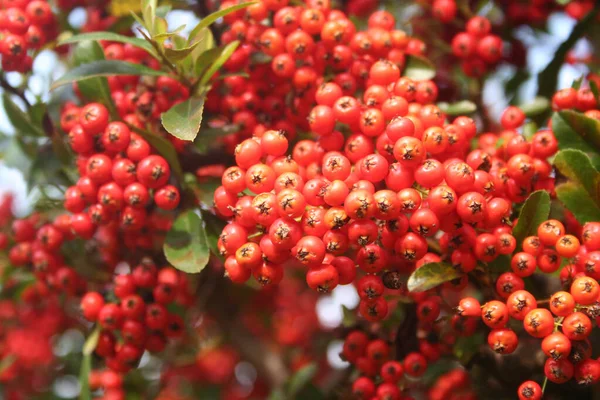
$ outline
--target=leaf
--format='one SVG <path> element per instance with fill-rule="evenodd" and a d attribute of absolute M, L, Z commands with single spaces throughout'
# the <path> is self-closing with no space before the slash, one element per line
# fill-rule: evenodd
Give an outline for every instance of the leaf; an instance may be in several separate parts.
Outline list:
<path fill-rule="evenodd" d="M 83 346 L 82 351 L 83 355 L 89 355 L 93 354 L 94 351 L 98 343 L 98 342 L 100 335 L 100 330 L 101 332 L 100 326 L 97 326 L 92 332 L 87 339 Z"/>
<path fill-rule="evenodd" d="M 597 104 L 600 104 L 600 92 L 597 85 L 595 81 L 591 80 L 589 82 L 590 90 L 591 90 L 593 94 Z"/>
<path fill-rule="evenodd" d="M 593 24 L 600 7 L 594 7 L 585 17 L 581 19 L 573 29 L 568 37 L 558 48 L 555 53 L 553 58 L 539 75 L 537 80 L 538 86 L 538 95 L 543 97 L 550 98 L 556 90 L 558 78 L 558 74 L 568 52 Z"/>
<path fill-rule="evenodd" d="M 12 366 L 17 359 L 15 355 L 10 353 L 6 355 L 0 360 L 0 375 L 4 374 L 5 371 Z"/>
<path fill-rule="evenodd" d="M 169 48 L 164 49 L 165 56 L 173 63 L 180 61 L 184 59 L 191 54 L 194 49 L 199 43 L 192 44 L 193 45 L 179 49 Z"/>
<path fill-rule="evenodd" d="M 152 69 L 143 65 L 117 60 L 102 60 L 87 64 L 81 65 L 69 71 L 51 85 L 50 90 L 69 83 L 84 81 L 91 78 L 124 75 L 135 75 L 158 76 L 169 75 L 162 71 Z"/>
<path fill-rule="evenodd" d="M 523 127 L 523 136 L 529 141 L 530 141 L 538 130 L 538 126 L 534 121 L 530 121 L 526 123 L 525 123 Z"/>
<path fill-rule="evenodd" d="M 166 237 L 163 248 L 166 259 L 176 268 L 187 273 L 198 273 L 202 271 L 209 261 L 210 254 L 207 236 L 202 218 L 193 209 L 183 213 L 176 219 Z"/>
<path fill-rule="evenodd" d="M 4 110 L 10 122 L 16 130 L 17 134 L 29 136 L 33 135 L 38 136 L 44 136 L 44 133 L 39 125 L 35 125 L 32 121 L 29 115 L 13 102 L 9 93 L 4 91 L 2 95 Z"/>
<path fill-rule="evenodd" d="M 594 168 L 590 159 L 586 154 L 579 150 L 569 149 L 559 151 L 554 160 L 554 164 L 561 173 L 575 183 L 583 186 L 591 198 L 596 204 L 600 204 L 600 173 Z"/>
<path fill-rule="evenodd" d="M 441 111 L 448 115 L 461 115 L 474 113 L 477 109 L 476 104 L 472 102 L 467 100 L 456 102 L 451 104 L 444 102 L 438 103 L 438 107 L 439 107 Z"/>
<path fill-rule="evenodd" d="M 250 1 L 252 2 L 247 2 L 238 4 L 215 12 L 210 14 L 202 19 L 192 30 L 189 37 L 193 40 L 194 37 L 204 28 L 208 27 L 218 19 L 231 13 L 240 10 L 256 3 L 255 1 Z"/>
<path fill-rule="evenodd" d="M 536 97 L 530 102 L 526 104 L 518 106 L 524 112 L 527 117 L 532 117 L 541 114 L 550 109 L 550 103 L 548 99 L 544 97 Z"/>
<path fill-rule="evenodd" d="M 407 55 L 404 69 L 401 76 L 405 76 L 414 80 L 428 80 L 434 78 L 436 73 L 434 65 L 426 58 L 421 56 L 411 55 Z"/>
<path fill-rule="evenodd" d="M 313 362 L 303 367 L 296 372 L 290 379 L 288 386 L 288 398 L 293 399 L 314 377 L 318 370 L 317 364 Z"/>
<path fill-rule="evenodd" d="M 343 314 L 342 322 L 342 326 L 346 328 L 352 327 L 352 326 L 356 325 L 357 320 L 356 313 L 356 312 L 350 309 L 344 305 L 342 305 L 342 316 Z"/>
<path fill-rule="evenodd" d="M 100 31 L 100 32 L 81 33 L 62 40 L 58 44 L 59 46 L 68 44 L 77 43 L 83 41 L 97 41 L 104 40 L 122 43 L 127 43 L 146 51 L 154 57 L 157 58 L 156 53 L 150 43 L 143 39 L 121 35 L 113 32 Z"/>
<path fill-rule="evenodd" d="M 584 79 L 584 75 L 581 75 L 580 77 L 574 80 L 571 86 L 574 89 L 579 90 Z"/>
<path fill-rule="evenodd" d="M 89 381 L 89 376 L 92 370 L 92 355 L 84 355 L 82 358 L 80 370 L 79 379 L 80 389 L 79 400 L 92 400 L 92 396 Z"/>
<path fill-rule="evenodd" d="M 559 200 L 566 206 L 568 210 L 572 212 L 575 217 L 580 224 L 596 221 L 600 221 L 600 209 L 585 189 L 584 187 L 573 182 L 567 182 L 556 186 L 556 194 Z"/>
<path fill-rule="evenodd" d="M 171 37 L 177 35 L 183 31 L 187 25 L 183 24 L 178 27 L 174 30 L 170 32 L 161 33 L 153 35 L 151 39 L 162 41 Z"/>
<path fill-rule="evenodd" d="M 558 141 L 559 149 L 577 149 L 589 154 L 593 164 L 597 169 L 600 165 L 600 157 L 597 153 L 600 148 L 600 121 L 595 120 L 575 111 L 566 110 L 555 113 L 552 118 L 552 130 Z"/>
<path fill-rule="evenodd" d="M 237 48 L 241 42 L 238 41 L 233 41 L 223 47 L 221 52 L 208 68 L 206 72 L 201 77 L 199 87 L 202 87 L 206 85 L 212 77 L 221 67 L 229 58 Z"/>
<path fill-rule="evenodd" d="M 517 249 L 519 249 L 523 240 L 528 236 L 535 235 L 540 224 L 548 219 L 549 216 L 551 203 L 549 194 L 543 190 L 539 190 L 532 193 L 524 203 L 519 214 L 517 225 L 513 228 L 513 236 L 515 237 L 517 244 Z"/>
<path fill-rule="evenodd" d="M 461 273 L 456 269 L 451 264 L 441 263 L 428 263 L 417 269 L 412 273 L 408 280 L 407 285 L 409 292 L 423 292 L 438 286 L 443 283 L 460 277 Z"/>
<path fill-rule="evenodd" d="M 145 27 L 152 36 L 155 32 L 155 24 L 156 16 L 157 0 L 141 0 L 142 8 L 142 14 Z"/>
<path fill-rule="evenodd" d="M 167 14 L 172 10 L 172 6 L 169 4 L 164 4 L 166 5 L 162 5 L 156 8 L 156 13 L 155 11 L 156 16 L 162 18 L 166 18 Z"/>
<path fill-rule="evenodd" d="M 129 128 L 131 129 L 141 136 L 168 162 L 170 167 L 178 181 L 181 182 L 183 177 L 183 173 L 181 165 L 179 161 L 178 155 L 172 143 L 167 139 L 160 135 L 151 133 L 128 124 Z"/>
<path fill-rule="evenodd" d="M 185 101 L 177 104 L 161 115 L 161 121 L 164 128 L 172 135 L 182 140 L 193 141 L 197 135 L 201 125 L 204 106 L 204 97 L 190 97 Z"/>

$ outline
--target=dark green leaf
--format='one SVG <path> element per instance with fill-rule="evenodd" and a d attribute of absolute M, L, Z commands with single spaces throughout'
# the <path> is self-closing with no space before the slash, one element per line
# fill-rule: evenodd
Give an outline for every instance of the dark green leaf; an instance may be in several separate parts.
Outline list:
<path fill-rule="evenodd" d="M 550 103 L 548 99 L 544 97 L 537 97 L 532 101 L 524 105 L 520 105 L 519 108 L 524 112 L 527 117 L 532 117 L 541 114 L 550 109 Z"/>
<path fill-rule="evenodd" d="M 472 102 L 467 100 L 456 102 L 451 104 L 444 102 L 438 103 L 438 107 L 439 107 L 441 111 L 448 115 L 462 115 L 474 113 L 477 109 L 476 104 Z"/>
<path fill-rule="evenodd" d="M 600 7 L 594 7 L 585 17 L 578 22 L 567 39 L 560 45 L 554 54 L 554 58 L 550 62 L 538 76 L 537 82 L 538 84 L 538 95 L 543 97 L 550 98 L 554 93 L 557 86 L 558 74 L 568 52 L 593 24 Z"/>
<path fill-rule="evenodd" d="M 355 325 L 357 321 L 356 312 L 350 309 L 344 305 L 342 305 L 342 311 L 343 315 L 342 322 L 342 326 L 346 327 L 347 328 L 351 327 Z"/>
<path fill-rule="evenodd" d="M 470 361 L 473 356 L 479 352 L 480 348 L 485 342 L 483 334 L 480 332 L 478 332 L 473 335 L 465 337 L 463 336 L 458 337 L 454 346 L 454 354 L 461 364 L 466 365 Z"/>
<path fill-rule="evenodd" d="M 587 222 L 600 221 L 600 209 L 598 206 L 590 196 L 584 187 L 573 182 L 569 182 L 558 185 L 556 188 L 556 193 L 558 198 L 573 214 L 579 223 L 583 224 Z"/>
<path fill-rule="evenodd" d="M 204 28 L 208 27 L 210 25 L 220 18 L 229 14 L 236 11 L 240 10 L 249 6 L 257 2 L 252 1 L 238 4 L 215 12 L 205 17 L 196 25 L 191 32 L 189 37 L 192 39 Z"/>
<path fill-rule="evenodd" d="M 539 225 L 543 222 L 548 219 L 551 204 L 549 194 L 544 191 L 540 190 L 532 193 L 527 199 L 523 205 L 519 214 L 517 225 L 513 228 L 513 236 L 515 237 L 517 244 L 517 249 L 519 249 L 523 240 L 527 237 L 536 234 Z"/>
<path fill-rule="evenodd" d="M 325 400 L 326 398 L 325 394 L 318 388 L 314 384 L 310 383 L 304 387 L 296 396 L 295 400 Z"/>
<path fill-rule="evenodd" d="M 237 48 L 241 42 L 238 41 L 233 41 L 223 47 L 220 53 L 203 75 L 200 81 L 200 88 L 206 85 L 212 77 L 221 67 L 229 58 Z"/>
<path fill-rule="evenodd" d="M 497 273 L 506 272 L 510 271 L 510 263 L 511 259 L 506 255 L 500 255 L 495 259 L 487 264 L 487 269 L 490 271 Z"/>
<path fill-rule="evenodd" d="M 415 270 L 408 279 L 407 287 L 410 292 L 423 292 L 436 287 L 443 283 L 447 282 L 460 277 L 461 273 L 456 269 L 451 264 L 441 263 L 428 263 Z"/>
<path fill-rule="evenodd" d="M 597 168 L 600 166 L 600 157 L 597 153 L 600 148 L 600 121 L 588 117 L 583 114 L 573 111 L 568 110 L 555 113 L 552 118 L 552 129 L 558 141 L 559 149 L 575 149 L 580 150 L 588 154 L 592 160 L 593 165 Z"/>
<path fill-rule="evenodd" d="M 62 45 L 81 42 L 82 41 L 97 41 L 104 40 L 123 43 L 127 43 L 139 48 L 143 49 L 156 58 L 157 58 L 156 53 L 154 49 L 149 42 L 141 38 L 125 36 L 112 32 L 98 31 L 100 32 L 94 32 L 77 34 L 62 40 L 57 45 Z"/>
<path fill-rule="evenodd" d="M 401 75 L 416 80 L 427 80 L 431 79 L 435 77 L 436 71 L 434 65 L 426 58 L 421 56 L 411 55 L 407 55 L 404 69 Z"/>
<path fill-rule="evenodd" d="M 293 399 L 301 390 L 304 387 L 313 379 L 318 370 L 316 363 L 310 363 L 297 371 L 290 379 L 288 386 L 288 398 Z"/>
<path fill-rule="evenodd" d="M 143 65 L 117 60 L 101 60 L 89 64 L 81 65 L 69 71 L 51 85 L 51 90 L 63 85 L 87 80 L 92 78 L 125 75 L 135 75 L 158 76 L 168 75 L 165 72 L 147 67 Z"/>
<path fill-rule="evenodd" d="M 171 265 L 180 270 L 189 273 L 198 273 L 202 271 L 209 261 L 210 254 L 207 236 L 202 219 L 193 209 L 183 213 L 176 219 L 167 235 L 163 248 L 165 256 Z"/>
<path fill-rule="evenodd" d="M 172 135 L 182 140 L 193 141 L 196 137 L 201 126 L 204 103 L 204 97 L 190 97 L 189 99 L 174 106 L 165 113 L 161 115 L 162 126 Z"/>
<path fill-rule="evenodd" d="M 561 173 L 575 183 L 583 186 L 591 198 L 596 204 L 600 204 L 600 174 L 593 166 L 590 159 L 586 154 L 579 150 L 569 149 L 559 151 L 554 160 L 554 164 Z"/>
<path fill-rule="evenodd" d="M 581 75 L 579 78 L 574 80 L 571 87 L 577 90 L 579 90 L 584 79 L 584 75 Z"/>
<path fill-rule="evenodd" d="M 595 81 L 591 80 L 589 81 L 590 89 L 593 94 L 597 104 L 600 104 L 600 92 L 597 85 Z"/>
<path fill-rule="evenodd" d="M 92 396 L 89 381 L 89 376 L 92 370 L 92 355 L 85 355 L 82 357 L 79 378 L 80 389 L 79 400 L 92 400 Z"/>
<path fill-rule="evenodd" d="M 165 158 L 178 181 L 182 182 L 183 172 L 179 160 L 178 155 L 172 143 L 167 139 L 162 136 L 155 134 L 136 128 L 129 124 L 129 128 L 133 130 L 144 138 L 159 154 Z"/>
<path fill-rule="evenodd" d="M 30 135 L 39 136 L 44 136 L 44 132 L 42 131 L 41 126 L 33 123 L 29 115 L 13 102 L 9 93 L 4 91 L 2 95 L 4 110 L 9 120 L 19 135 L 32 136 Z"/>

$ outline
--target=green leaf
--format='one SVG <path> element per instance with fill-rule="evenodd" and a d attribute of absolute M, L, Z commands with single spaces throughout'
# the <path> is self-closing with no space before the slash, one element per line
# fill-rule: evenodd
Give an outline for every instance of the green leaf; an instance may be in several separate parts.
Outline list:
<path fill-rule="evenodd" d="M 172 135 L 182 140 L 193 141 L 196 137 L 201 126 L 204 103 L 204 97 L 190 97 L 189 99 L 174 106 L 165 113 L 161 114 L 161 121 L 164 128 Z"/>
<path fill-rule="evenodd" d="M 142 4 L 142 13 L 144 24 L 151 36 L 155 33 L 155 24 L 156 16 L 157 0 L 141 0 Z"/>
<path fill-rule="evenodd" d="M 233 41 L 223 47 L 220 53 L 212 63 L 205 73 L 203 75 L 200 81 L 199 87 L 207 86 L 206 85 L 212 77 L 221 67 L 229 58 L 237 48 L 241 42 L 237 41 Z"/>
<path fill-rule="evenodd" d="M 600 221 L 600 209 L 583 186 L 577 184 L 573 182 L 567 182 L 556 186 L 556 193 L 558 198 L 573 214 L 579 223 L 583 224 L 589 222 L 596 221 Z"/>
<path fill-rule="evenodd" d="M 401 76 L 405 76 L 414 80 L 428 80 L 434 78 L 436 73 L 435 66 L 426 58 L 421 56 L 411 55 L 407 55 L 404 69 Z"/>
<path fill-rule="evenodd" d="M 594 168 L 590 159 L 586 154 L 579 150 L 569 149 L 559 151 L 554 160 L 554 164 L 561 173 L 575 183 L 583 186 L 591 198 L 596 204 L 600 204 L 600 173 Z"/>
<path fill-rule="evenodd" d="M 517 225 L 513 228 L 513 236 L 515 237 L 517 244 L 517 249 L 519 249 L 523 240 L 528 236 L 535 235 L 540 224 L 548 219 L 549 216 L 551 203 L 549 194 L 543 190 L 539 190 L 532 193 L 527 199 L 523 205 L 519 214 Z"/>
<path fill-rule="evenodd" d="M 118 115 L 112 99 L 109 85 L 106 77 L 98 77 L 78 82 L 77 86 L 82 94 L 86 99 L 99 102 L 106 105 L 114 118 Z M 73 55 L 74 61 L 76 66 L 88 65 L 100 61 L 104 60 L 104 52 L 98 42 L 94 41 L 83 41 L 78 43 Z"/>
<path fill-rule="evenodd" d="M 97 326 L 87 339 L 83 346 L 82 351 L 83 355 L 89 355 L 93 354 L 94 351 L 98 343 L 98 342 L 100 335 L 101 330 L 100 326 Z"/>
<path fill-rule="evenodd" d="M 550 109 L 550 103 L 548 99 L 544 97 L 536 97 L 530 102 L 526 104 L 520 105 L 519 108 L 524 112 L 527 117 L 532 117 L 541 114 Z"/>
<path fill-rule="evenodd" d="M 584 79 L 584 75 L 581 75 L 580 77 L 574 80 L 571 86 L 573 88 L 577 90 L 579 90 Z"/>
<path fill-rule="evenodd" d="M 177 35 L 182 31 L 185 29 L 186 25 L 184 24 L 178 27 L 174 30 L 170 32 L 159 33 L 152 36 L 152 39 L 159 41 L 163 41 L 173 36 Z"/>
<path fill-rule="evenodd" d="M 460 277 L 461 273 L 456 269 L 451 264 L 441 263 L 428 263 L 415 270 L 408 279 L 407 287 L 410 292 L 423 292 L 436 287 L 443 283 Z"/>
<path fill-rule="evenodd" d="M 192 45 L 187 47 L 181 48 L 165 48 L 164 51 L 166 57 L 173 63 L 175 63 L 184 59 L 191 54 L 195 47 L 197 47 L 199 43 L 195 43 Z"/>
<path fill-rule="evenodd" d="M 552 120 L 552 130 L 558 141 L 559 149 L 577 149 L 589 154 L 593 164 L 597 169 L 600 165 L 600 156 L 597 151 L 600 149 L 600 121 L 588 117 L 581 113 L 569 110 L 554 113 Z"/>
<path fill-rule="evenodd" d="M 9 353 L 8 355 L 4 356 L 0 362 L 0 374 L 2 374 L 10 367 L 11 367 L 16 360 L 16 356 L 12 354 Z"/>
<path fill-rule="evenodd" d="M 19 135 L 32 136 L 30 135 L 39 136 L 44 136 L 44 133 L 39 125 L 35 125 L 28 114 L 21 110 L 21 108 L 14 103 L 9 93 L 4 91 L 2 95 L 4 110 L 11 124 L 12 124 Z"/>
<path fill-rule="evenodd" d="M 597 104 L 600 104 L 600 92 L 597 85 L 595 81 L 591 80 L 589 82 L 590 90 L 591 90 L 593 94 Z"/>
<path fill-rule="evenodd" d="M 218 19 L 231 13 L 240 10 L 249 6 L 256 3 L 255 1 L 250 1 L 252 2 L 247 2 L 238 4 L 212 13 L 205 17 L 195 26 L 191 32 L 189 37 L 193 40 L 198 33 L 204 28 L 208 27 Z"/>
<path fill-rule="evenodd" d="M 448 115 L 461 115 L 474 113 L 477 109 L 476 104 L 472 102 L 467 100 L 462 100 L 464 101 L 459 101 L 451 104 L 444 102 L 438 103 L 438 107 L 439 107 L 441 111 Z"/>
<path fill-rule="evenodd" d="M 342 325 L 346 328 L 352 327 L 352 326 L 356 325 L 357 321 L 356 311 L 350 309 L 344 305 L 342 305 L 342 312 L 343 316 L 342 321 Z"/>
<path fill-rule="evenodd" d="M 98 31 L 100 32 L 94 32 L 77 34 L 62 40 L 57 45 L 63 45 L 81 42 L 82 41 L 97 41 L 104 40 L 122 43 L 127 43 L 144 50 L 156 58 L 157 58 L 156 52 L 149 42 L 141 38 L 125 36 L 112 32 Z"/>
<path fill-rule="evenodd" d="M 137 128 L 131 125 L 127 126 L 141 136 L 168 162 L 170 167 L 178 181 L 182 183 L 183 173 L 179 160 L 178 155 L 172 143 L 167 139 L 162 136 Z"/>
<path fill-rule="evenodd" d="M 79 379 L 80 389 L 79 400 L 92 400 L 92 396 L 89 381 L 89 376 L 92 370 L 92 355 L 84 355 L 82 358 L 80 370 Z"/>
<path fill-rule="evenodd" d="M 526 123 L 525 123 L 523 127 L 523 135 L 528 141 L 532 139 L 535 134 L 538 130 L 538 126 L 535 121 L 530 121 Z"/>
<path fill-rule="evenodd" d="M 209 261 L 210 254 L 207 236 L 202 218 L 193 209 L 183 213 L 176 219 L 167 235 L 163 248 L 166 259 L 176 268 L 187 273 L 198 273 L 202 271 Z"/>
<path fill-rule="evenodd" d="M 558 75 L 560 69 L 564 62 L 566 56 L 568 52 L 575 44 L 588 30 L 594 22 L 600 7 L 594 7 L 585 17 L 578 22 L 567 39 L 560 45 L 554 54 L 554 57 L 539 75 L 537 80 L 538 86 L 538 95 L 543 97 L 550 98 L 554 93 L 557 87 Z"/>
<path fill-rule="evenodd" d="M 66 84 L 83 81 L 98 77 L 103 77 L 123 75 L 135 75 L 158 76 L 169 75 L 162 71 L 153 69 L 140 64 L 131 63 L 118 60 L 102 60 L 87 64 L 81 65 L 69 71 L 51 85 L 50 90 Z"/>
<path fill-rule="evenodd" d="M 170 4 L 167 4 L 157 7 L 155 12 L 156 16 L 162 18 L 166 18 L 167 14 L 172 10 L 172 6 Z"/>
<path fill-rule="evenodd" d="M 296 372 L 290 379 L 288 386 L 288 398 L 293 399 L 314 377 L 318 370 L 317 364 L 313 362 L 303 367 Z"/>

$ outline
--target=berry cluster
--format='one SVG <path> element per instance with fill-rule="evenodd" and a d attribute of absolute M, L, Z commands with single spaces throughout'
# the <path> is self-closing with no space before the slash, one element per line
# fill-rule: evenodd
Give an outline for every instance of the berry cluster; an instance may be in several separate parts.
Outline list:
<path fill-rule="evenodd" d="M 57 36 L 57 28 L 56 19 L 50 4 L 44 0 L 20 0 L 0 3 L 0 54 L 2 58 L 2 70 L 7 71 L 17 71 L 22 73 L 29 72 L 32 66 L 35 53 L 40 50 L 43 46 Z"/>
<path fill-rule="evenodd" d="M 457 57 L 463 60 L 462 64 L 462 68 L 466 75 L 474 77 L 480 77 L 485 74 L 488 69 L 500 61 L 503 56 L 503 43 L 500 37 L 491 33 L 491 24 L 489 20 L 484 17 L 477 16 L 470 19 L 466 24 L 466 31 L 455 35 L 451 43 L 453 54 Z"/>

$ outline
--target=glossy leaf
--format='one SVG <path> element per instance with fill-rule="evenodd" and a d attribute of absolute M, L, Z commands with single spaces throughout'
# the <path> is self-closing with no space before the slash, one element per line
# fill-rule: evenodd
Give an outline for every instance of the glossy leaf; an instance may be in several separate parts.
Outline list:
<path fill-rule="evenodd" d="M 527 117 L 532 117 L 541 114 L 550 109 L 550 102 L 547 98 L 543 97 L 535 97 L 531 102 L 518 106 L 524 112 Z"/>
<path fill-rule="evenodd" d="M 2 98 L 4 110 L 10 122 L 14 127 L 18 134 L 30 136 L 44 136 L 44 133 L 40 127 L 40 126 L 33 123 L 29 115 L 21 109 L 18 105 L 14 103 L 9 93 L 4 91 L 2 95 Z"/>
<path fill-rule="evenodd" d="M 582 186 L 587 192 L 593 201 L 600 205 L 600 173 L 594 168 L 590 159 L 586 154 L 579 150 L 569 149 L 559 151 L 554 160 L 554 164 L 559 171 L 573 182 Z"/>
<path fill-rule="evenodd" d="M 238 41 L 233 41 L 223 47 L 220 53 L 203 75 L 200 81 L 200 88 L 206 85 L 212 77 L 221 67 L 229 58 L 237 48 L 241 42 Z"/>
<path fill-rule="evenodd" d="M 423 292 L 436 287 L 444 283 L 460 277 L 461 273 L 456 269 L 451 264 L 441 263 L 428 263 L 415 270 L 408 279 L 407 287 L 410 292 Z"/>
<path fill-rule="evenodd" d="M 81 65 L 69 71 L 51 85 L 51 90 L 63 85 L 69 84 L 75 82 L 79 82 L 98 77 L 103 77 L 123 75 L 134 75 L 157 76 L 167 75 L 165 72 L 152 69 L 143 65 L 117 60 L 102 60 L 87 64 Z"/>
<path fill-rule="evenodd" d="M 139 48 L 143 49 L 156 58 L 156 54 L 150 43 L 143 39 L 121 35 L 113 32 L 100 31 L 100 32 L 81 33 L 62 40 L 57 45 L 63 45 L 81 42 L 82 41 L 97 41 L 104 40 L 122 43 L 127 43 Z"/>
<path fill-rule="evenodd" d="M 549 217 L 551 203 L 549 194 L 544 191 L 540 190 L 532 193 L 527 199 L 523 205 L 519 214 L 518 221 L 513 230 L 513 236 L 515 237 L 517 244 L 517 249 L 519 249 L 523 240 L 527 237 L 536 234 L 538 226 Z"/>
<path fill-rule="evenodd" d="M 189 37 L 193 40 L 194 37 L 204 28 L 208 27 L 218 19 L 231 13 L 240 10 L 249 6 L 257 2 L 252 1 L 238 4 L 215 12 L 203 18 L 192 30 Z"/>
<path fill-rule="evenodd" d="M 583 186 L 577 184 L 573 182 L 566 182 L 556 187 L 556 193 L 558 198 L 573 214 L 579 223 L 583 224 L 587 222 L 600 221 L 600 209 Z"/>
<path fill-rule="evenodd" d="M 434 78 L 436 73 L 435 66 L 427 59 L 421 56 L 411 55 L 406 55 L 406 61 L 402 76 L 410 78 L 414 80 L 428 80 Z"/>
<path fill-rule="evenodd" d="M 204 97 L 190 97 L 190 98 L 174 106 L 165 113 L 161 115 L 162 126 L 172 135 L 182 140 L 193 141 L 196 137 L 200 129 L 204 105 Z"/>
<path fill-rule="evenodd" d="M 438 103 L 438 107 L 439 107 L 441 111 L 448 115 L 461 115 L 474 113 L 477 109 L 476 104 L 472 102 L 467 100 L 456 102 L 451 104 L 446 102 Z"/>
<path fill-rule="evenodd" d="M 166 259 L 176 268 L 187 273 L 198 273 L 202 271 L 209 261 L 210 253 L 207 236 L 202 218 L 193 210 L 189 210 L 178 216 L 167 235 L 163 248 Z"/>

